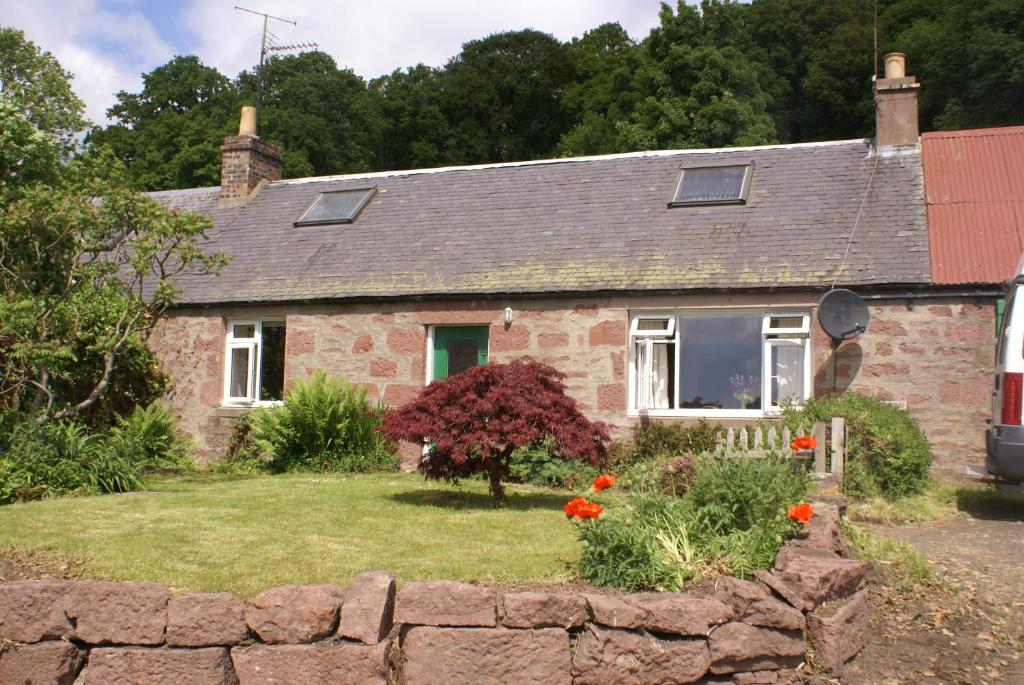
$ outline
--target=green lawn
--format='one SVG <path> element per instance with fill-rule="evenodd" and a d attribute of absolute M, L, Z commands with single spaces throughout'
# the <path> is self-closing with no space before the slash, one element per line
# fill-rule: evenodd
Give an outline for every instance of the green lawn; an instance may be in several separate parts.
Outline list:
<path fill-rule="evenodd" d="M 84 560 L 87 574 L 98 578 L 163 581 L 175 590 L 232 591 L 246 598 L 268 587 L 286 583 L 345 583 L 363 570 L 392 570 L 401 581 L 437 578 L 499 582 L 563 582 L 571 577 L 566 565 L 577 557 L 577 544 L 560 508 L 571 495 L 536 488 L 510 486 L 507 506 L 495 508 L 482 481 L 465 482 L 458 488 L 423 480 L 420 476 L 396 473 L 371 475 L 220 476 L 204 474 L 154 480 L 150 492 L 50 500 L 0 507 L 0 547 L 53 552 Z"/>

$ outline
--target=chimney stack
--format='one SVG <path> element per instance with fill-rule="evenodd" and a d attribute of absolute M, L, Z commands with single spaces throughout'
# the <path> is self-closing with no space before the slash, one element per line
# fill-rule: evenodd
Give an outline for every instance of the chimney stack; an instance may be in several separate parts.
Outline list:
<path fill-rule="evenodd" d="M 918 106 L 920 85 L 914 76 L 906 76 L 906 56 L 902 53 L 889 53 L 884 57 L 885 77 L 875 81 L 874 96 L 876 107 L 876 145 L 880 148 L 898 146 L 917 145 L 919 137 Z"/>
<path fill-rule="evenodd" d="M 258 188 L 263 181 L 279 180 L 282 175 L 283 156 L 277 147 L 263 140 L 256 135 L 256 123 L 255 108 L 251 106 L 242 106 L 238 135 L 225 138 L 221 147 L 222 157 L 220 203 L 234 205 L 243 204 Z"/>

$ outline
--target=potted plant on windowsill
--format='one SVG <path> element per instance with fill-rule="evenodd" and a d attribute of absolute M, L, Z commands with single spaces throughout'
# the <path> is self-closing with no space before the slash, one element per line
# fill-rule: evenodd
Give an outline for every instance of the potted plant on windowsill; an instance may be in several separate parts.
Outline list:
<path fill-rule="evenodd" d="M 730 377 L 730 386 L 737 401 L 740 409 L 747 409 L 748 405 L 752 405 L 759 392 L 759 385 L 756 378 L 751 375 L 735 374 Z"/>

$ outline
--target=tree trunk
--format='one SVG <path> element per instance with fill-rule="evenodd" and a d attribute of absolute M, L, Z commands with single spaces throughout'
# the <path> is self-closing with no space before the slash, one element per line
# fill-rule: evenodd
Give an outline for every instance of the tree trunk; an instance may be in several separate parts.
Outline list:
<path fill-rule="evenodd" d="M 491 463 L 488 470 L 489 480 L 489 491 L 493 498 L 498 501 L 503 501 L 505 497 L 505 491 L 501 481 L 505 471 L 497 461 Z"/>

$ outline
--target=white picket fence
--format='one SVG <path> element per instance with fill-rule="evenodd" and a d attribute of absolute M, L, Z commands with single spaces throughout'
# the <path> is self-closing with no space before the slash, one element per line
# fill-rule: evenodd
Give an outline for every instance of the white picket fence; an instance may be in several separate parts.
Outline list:
<path fill-rule="evenodd" d="M 813 470 L 815 474 L 833 474 L 841 481 L 845 463 L 847 438 L 845 419 L 833 416 L 829 422 L 816 422 L 811 428 L 809 434 L 802 425 L 794 433 L 787 426 L 778 431 L 774 425 L 765 431 L 760 425 L 750 431 L 746 426 L 737 430 L 732 427 L 719 434 L 715 451 L 717 455 L 730 458 L 759 458 L 771 453 L 794 458 L 811 458 L 811 451 L 794 451 L 790 445 L 796 437 L 813 436 L 816 444 L 813 450 Z"/>

